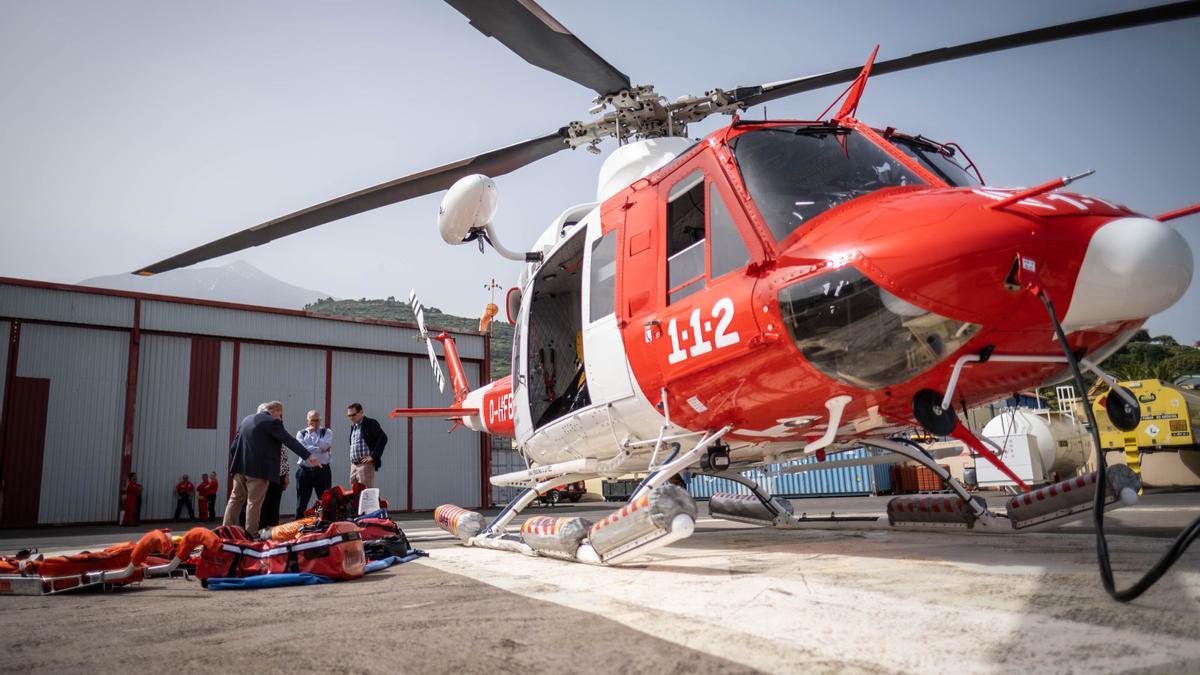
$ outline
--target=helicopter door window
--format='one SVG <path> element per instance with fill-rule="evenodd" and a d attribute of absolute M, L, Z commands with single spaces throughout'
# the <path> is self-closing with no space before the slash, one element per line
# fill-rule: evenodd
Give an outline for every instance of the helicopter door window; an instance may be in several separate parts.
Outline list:
<path fill-rule="evenodd" d="M 667 254 L 669 305 L 703 288 L 703 279 L 706 274 L 704 180 L 703 173 L 698 171 L 690 175 L 672 188 L 670 192 L 667 213 Z"/>
<path fill-rule="evenodd" d="M 593 243 L 590 280 L 590 299 L 589 320 L 593 322 L 615 312 L 616 241 L 617 231 L 614 229 Z"/>
<path fill-rule="evenodd" d="M 518 311 L 518 320 L 514 326 L 512 342 L 513 346 L 512 355 L 511 375 L 514 379 L 514 388 L 524 382 L 525 376 L 522 365 L 521 356 L 522 334 Z"/>
<path fill-rule="evenodd" d="M 737 229 L 730 213 L 715 184 L 710 183 L 709 194 L 710 226 L 710 277 L 714 279 L 747 265 L 750 259 L 750 255 L 745 243 Z"/>

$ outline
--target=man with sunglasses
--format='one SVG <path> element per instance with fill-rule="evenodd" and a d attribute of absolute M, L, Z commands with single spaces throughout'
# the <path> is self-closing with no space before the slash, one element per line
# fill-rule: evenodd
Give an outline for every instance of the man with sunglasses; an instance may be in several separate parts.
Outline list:
<path fill-rule="evenodd" d="M 347 407 L 347 416 L 351 424 L 349 438 L 351 467 L 350 472 L 350 483 L 358 482 L 368 488 L 375 487 L 375 474 L 381 467 L 381 457 L 387 444 L 388 438 L 377 421 L 364 415 L 362 405 L 356 401 Z"/>

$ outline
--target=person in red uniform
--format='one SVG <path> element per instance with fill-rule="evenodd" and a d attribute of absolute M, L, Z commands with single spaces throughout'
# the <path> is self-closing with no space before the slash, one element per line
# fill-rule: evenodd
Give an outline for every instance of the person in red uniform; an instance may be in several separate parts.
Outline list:
<path fill-rule="evenodd" d="M 123 502 L 123 511 L 120 525 L 127 526 L 136 526 L 140 518 L 141 495 L 143 488 L 137 481 L 137 476 L 135 472 L 129 472 L 126 485 L 122 488 Z"/>
<path fill-rule="evenodd" d="M 216 519 L 216 503 L 218 488 L 218 475 L 215 470 L 210 474 L 210 490 L 206 497 L 208 508 L 209 521 Z"/>
<path fill-rule="evenodd" d="M 216 491 L 209 480 L 209 474 L 205 473 L 201 475 L 202 481 L 196 488 L 197 494 L 197 505 L 199 513 L 199 520 L 204 521 L 209 520 L 209 506 L 208 495 Z"/>
<path fill-rule="evenodd" d="M 190 520 L 195 520 L 195 514 L 192 504 L 192 495 L 195 491 L 195 486 L 191 483 L 187 474 L 183 474 L 180 481 L 175 487 L 175 492 L 177 496 L 177 503 L 174 514 L 174 519 L 179 521 L 181 510 L 186 508 Z"/>

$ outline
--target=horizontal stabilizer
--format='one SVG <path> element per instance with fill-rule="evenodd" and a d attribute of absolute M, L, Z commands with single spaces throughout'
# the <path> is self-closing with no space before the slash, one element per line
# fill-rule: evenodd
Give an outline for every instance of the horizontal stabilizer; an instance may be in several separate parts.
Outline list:
<path fill-rule="evenodd" d="M 392 418 L 401 417 L 432 417 L 452 419 L 460 419 L 465 417 L 474 416 L 479 414 L 479 410 L 475 409 L 459 408 L 396 408 L 388 416 Z"/>

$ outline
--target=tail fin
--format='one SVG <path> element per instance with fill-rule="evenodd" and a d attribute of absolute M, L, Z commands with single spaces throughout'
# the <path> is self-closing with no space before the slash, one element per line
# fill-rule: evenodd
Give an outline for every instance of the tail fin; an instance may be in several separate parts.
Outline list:
<path fill-rule="evenodd" d="M 445 379 L 429 336 L 425 326 L 423 307 L 416 296 L 415 289 L 410 290 L 409 301 L 415 316 L 419 331 L 419 338 L 425 342 L 436 382 L 437 382 L 440 392 L 444 393 Z M 459 366 L 461 370 L 461 363 Z"/>

